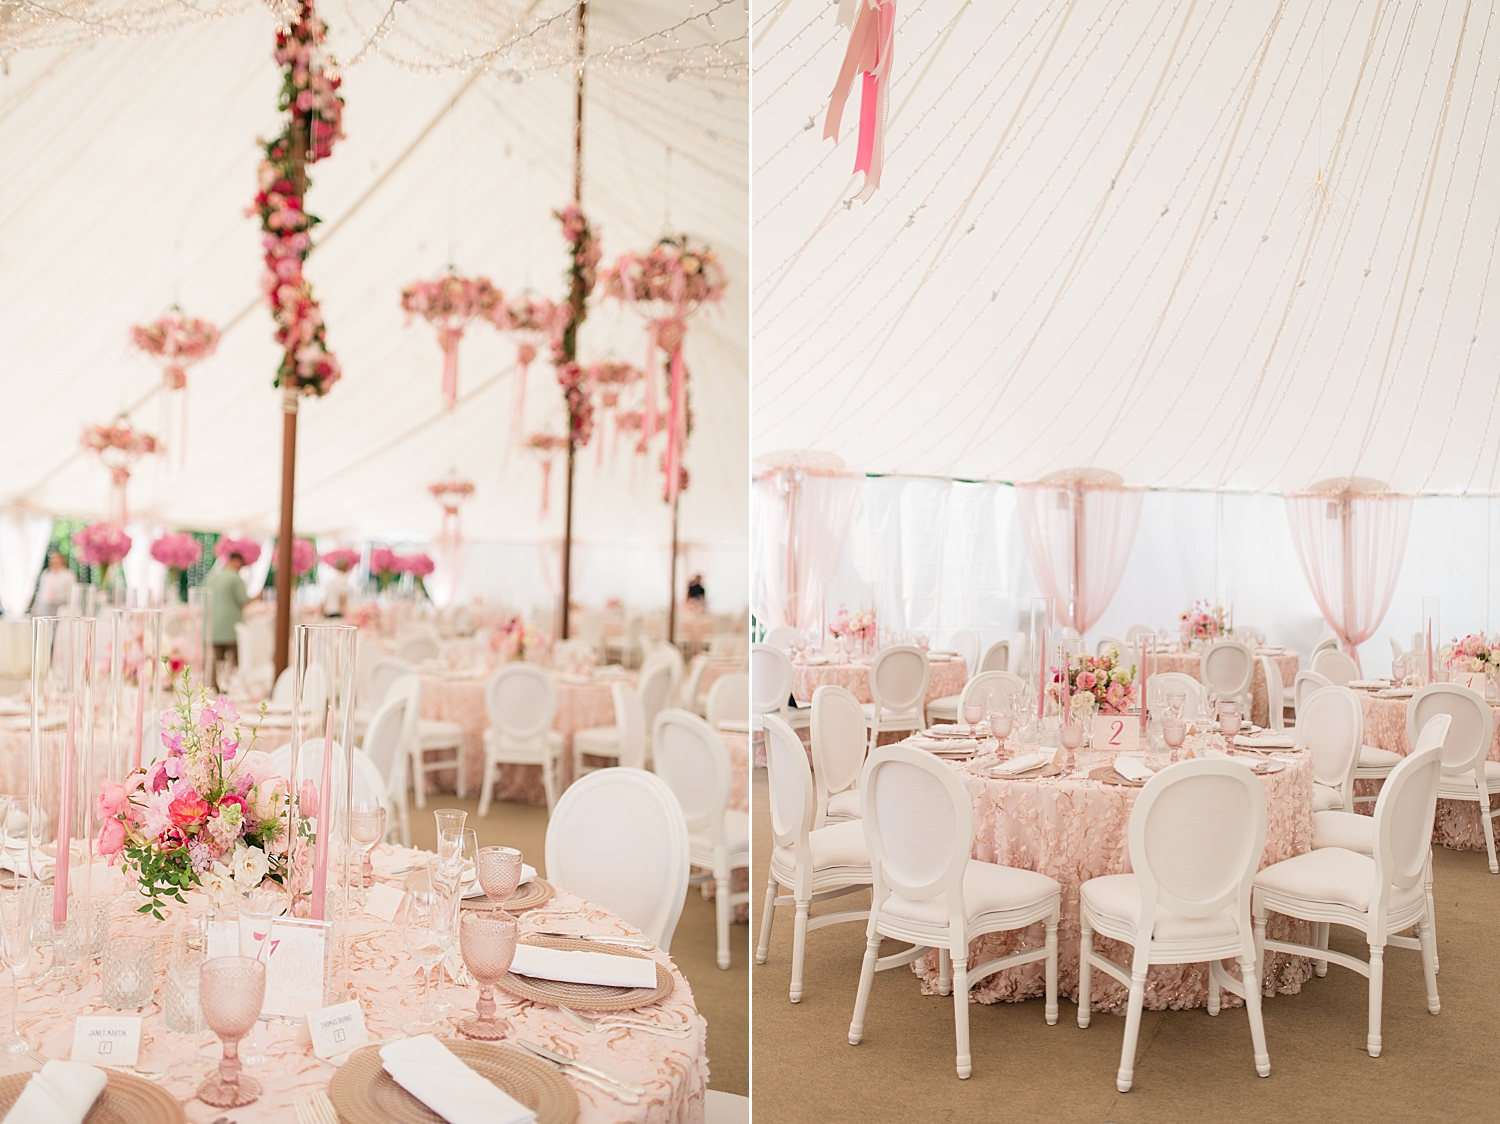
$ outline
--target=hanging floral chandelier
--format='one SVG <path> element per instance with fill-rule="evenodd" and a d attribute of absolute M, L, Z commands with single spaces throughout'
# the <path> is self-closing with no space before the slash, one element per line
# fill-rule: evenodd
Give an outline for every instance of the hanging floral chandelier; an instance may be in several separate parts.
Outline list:
<path fill-rule="evenodd" d="M 495 327 L 510 336 L 516 343 L 515 392 L 512 419 L 511 445 L 518 444 L 524 425 L 525 386 L 529 367 L 544 346 L 555 350 L 569 318 L 569 309 L 548 299 L 527 294 L 497 308 L 491 319 Z"/>
<path fill-rule="evenodd" d="M 141 352 L 164 361 L 163 371 L 162 428 L 168 431 L 172 392 L 177 392 L 180 434 L 176 449 L 176 459 L 179 469 L 185 464 L 188 431 L 187 394 L 187 367 L 209 357 L 215 352 L 219 339 L 219 329 L 208 321 L 185 316 L 178 310 L 149 324 L 133 326 L 130 333 L 131 343 Z"/>
<path fill-rule="evenodd" d="M 113 423 L 89 425 L 84 428 L 80 440 L 81 447 L 96 454 L 109 471 L 111 479 L 110 522 L 123 528 L 129 520 L 126 492 L 132 466 L 142 456 L 158 454 L 163 451 L 155 435 L 135 429 L 123 414 Z"/>
<path fill-rule="evenodd" d="M 451 411 L 456 407 L 458 346 L 468 325 L 477 317 L 489 318 L 504 306 L 504 295 L 487 277 L 465 278 L 451 272 L 435 281 L 419 281 L 404 287 L 401 297 L 401 307 L 408 315 L 408 324 L 412 316 L 421 316 L 437 329 L 439 343 L 444 355 L 442 390 L 447 409 Z"/>

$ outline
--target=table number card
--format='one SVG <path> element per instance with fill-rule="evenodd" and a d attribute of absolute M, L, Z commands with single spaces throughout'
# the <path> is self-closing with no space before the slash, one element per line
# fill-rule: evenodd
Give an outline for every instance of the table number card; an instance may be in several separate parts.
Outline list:
<path fill-rule="evenodd" d="M 76 1021 L 70 1061 L 103 1066 L 134 1066 L 137 1062 L 141 1040 L 142 1020 L 141 1016 L 79 1016 Z"/>
<path fill-rule="evenodd" d="M 282 918 L 275 918 L 262 955 L 267 964 L 267 980 L 262 1015 L 298 1019 L 323 1007 L 325 983 L 332 929 L 332 922 Z"/>
<path fill-rule="evenodd" d="M 1097 751 L 1105 751 L 1113 754 L 1137 752 L 1141 748 L 1139 715 L 1115 715 L 1099 714 L 1094 717 L 1093 733 L 1091 741 L 1092 748 Z"/>

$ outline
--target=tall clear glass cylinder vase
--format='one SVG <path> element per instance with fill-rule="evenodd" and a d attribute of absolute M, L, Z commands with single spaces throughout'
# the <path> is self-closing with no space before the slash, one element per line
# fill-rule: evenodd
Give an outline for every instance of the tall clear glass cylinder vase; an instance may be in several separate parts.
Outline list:
<path fill-rule="evenodd" d="M 216 674 L 212 631 L 213 599 L 211 590 L 207 586 L 190 587 L 185 609 L 179 606 L 180 627 L 167 629 L 176 635 L 169 637 L 169 644 L 175 644 L 185 649 L 181 654 L 185 657 L 198 685 L 210 690 L 227 691 L 228 685 L 219 683 Z"/>

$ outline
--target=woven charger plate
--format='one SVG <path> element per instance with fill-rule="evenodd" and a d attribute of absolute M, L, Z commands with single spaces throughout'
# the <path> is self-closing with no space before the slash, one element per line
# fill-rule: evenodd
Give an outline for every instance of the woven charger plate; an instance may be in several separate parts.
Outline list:
<path fill-rule="evenodd" d="M 1029 780 L 1042 779 L 1063 774 L 1063 769 L 1054 762 L 1044 767 L 1040 767 L 1021 774 L 1005 774 L 993 772 L 994 766 L 984 766 L 980 768 L 980 774 L 988 779 L 1001 780 Z"/>
<path fill-rule="evenodd" d="M 107 1082 L 105 1088 L 84 1118 L 84 1124 L 185 1124 L 186 1118 L 182 1104 L 164 1088 L 138 1077 L 113 1070 L 106 1070 Z M 10 1111 L 30 1078 L 31 1073 L 21 1073 L 0 1078 L 0 1118 Z"/>
<path fill-rule="evenodd" d="M 536 1112 L 538 1124 L 573 1124 L 579 1112 L 577 1095 L 565 1077 L 556 1068 L 515 1048 L 453 1038 L 443 1043 L 452 1053 L 515 1100 Z M 357 1050 L 334 1075 L 327 1091 L 342 1124 L 442 1124 L 443 1118 L 397 1084 L 382 1067 L 378 1044 Z"/>
<path fill-rule="evenodd" d="M 658 961 L 656 965 L 657 983 L 656 988 L 626 988 L 614 986 L 560 982 L 508 973 L 497 985 L 514 996 L 546 1005 L 591 1011 L 629 1010 L 650 1005 L 671 995 L 675 985 L 670 971 Z M 522 943 L 549 948 L 583 951 L 650 959 L 646 953 L 583 940 L 562 938 L 533 938 Z"/>
<path fill-rule="evenodd" d="M 502 906 L 508 913 L 516 913 L 537 907 L 552 899 L 556 893 L 555 888 L 547 881 L 538 877 L 518 888 L 517 892 Z M 492 910 L 500 907 L 487 896 L 474 897 L 461 900 L 461 908 L 470 909 Z"/>
<path fill-rule="evenodd" d="M 1094 768 L 1089 774 L 1090 779 L 1109 784 L 1130 787 L 1143 787 L 1146 781 L 1133 781 L 1120 774 L 1111 766 L 1106 765 Z"/>

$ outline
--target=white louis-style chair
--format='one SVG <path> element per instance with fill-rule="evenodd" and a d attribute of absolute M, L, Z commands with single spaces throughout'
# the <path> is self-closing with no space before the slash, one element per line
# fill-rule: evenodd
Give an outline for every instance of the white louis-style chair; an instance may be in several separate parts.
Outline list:
<path fill-rule="evenodd" d="M 709 690 L 704 709 L 706 719 L 713 728 L 736 732 L 748 732 L 750 728 L 749 721 L 749 675 L 737 672 L 722 676 L 713 683 Z"/>
<path fill-rule="evenodd" d="M 1004 638 L 993 643 L 986 648 L 978 667 L 974 673 L 988 671 L 1011 671 L 1011 643 L 1010 638 Z"/>
<path fill-rule="evenodd" d="M 1299 671 L 1294 678 L 1293 693 L 1293 710 L 1300 712 L 1300 707 L 1307 697 L 1321 689 L 1334 686 L 1331 680 L 1315 672 L 1309 671 Z"/>
<path fill-rule="evenodd" d="M 703 718 L 682 709 L 664 709 L 657 715 L 653 735 L 653 769 L 676 794 L 687 823 L 691 866 L 709 872 L 715 884 L 717 966 L 726 970 L 731 966 L 730 927 L 733 908 L 750 900 L 748 892 L 732 893 L 732 870 L 750 866 L 750 823 L 748 813 L 727 808 L 732 786 L 730 757 L 721 737 Z"/>
<path fill-rule="evenodd" d="M 939 953 L 939 994 L 953 994 L 957 1073 L 964 1080 L 973 1073 L 969 1042 L 969 992 L 971 985 L 997 971 L 1035 961 L 1045 961 L 1045 1020 L 1050 1025 L 1057 1023 L 1058 928 L 1062 887 L 1041 873 L 972 859 L 973 813 L 971 799 L 953 769 L 929 754 L 897 743 L 872 750 L 861 780 L 863 830 L 873 876 L 872 903 L 867 928 L 866 944 L 848 1042 L 860 1044 L 875 972 L 908 964 L 934 947 Z M 1045 924 L 1045 946 L 1026 950 L 968 968 L 970 941 L 987 933 L 1018 930 L 1039 922 Z M 881 958 L 879 951 L 882 936 L 912 943 L 912 948 Z"/>
<path fill-rule="evenodd" d="M 1251 712 L 1251 684 L 1255 667 L 1254 651 L 1247 644 L 1232 640 L 1221 640 L 1208 645 L 1201 658 L 1200 673 L 1202 683 L 1217 692 L 1219 698 L 1233 698 L 1239 700 L 1243 717 L 1248 720 Z"/>
<path fill-rule="evenodd" d="M 1325 677 L 1334 685 L 1345 686 L 1350 682 L 1361 678 L 1358 666 L 1350 656 L 1342 651 L 1332 647 L 1323 650 L 1314 656 L 1311 665 L 1312 670 Z"/>
<path fill-rule="evenodd" d="M 790 654 L 792 641 L 797 637 L 797 630 L 790 626 L 778 626 L 767 631 L 764 638 L 763 642 Z"/>
<path fill-rule="evenodd" d="M 1312 650 L 1309 656 L 1309 661 L 1310 665 L 1322 652 L 1329 650 L 1336 650 L 1338 646 L 1337 638 L 1325 636 L 1323 639 L 1319 640 Z"/>
<path fill-rule="evenodd" d="M 1014 632 L 1009 639 L 1009 659 L 1008 666 L 1004 669 L 1025 679 L 1029 678 L 1029 640 L 1024 632 Z"/>
<path fill-rule="evenodd" d="M 947 647 L 965 660 L 967 673 L 972 676 L 979 664 L 981 653 L 981 642 L 979 632 L 974 629 L 965 628 L 956 630 L 948 636 Z"/>
<path fill-rule="evenodd" d="M 966 702 L 977 701 L 984 704 L 990 691 L 1013 695 L 1024 694 L 1025 687 L 1020 678 L 1005 671 L 979 672 L 971 677 L 958 695 L 933 700 L 926 705 L 929 722 L 957 722 L 962 705 Z"/>
<path fill-rule="evenodd" d="M 415 733 L 417 707 L 421 688 L 415 675 L 407 675 L 389 685 L 385 693 L 385 700 L 369 721 L 360 747 L 384 778 L 387 800 L 383 802 L 389 811 L 394 813 L 392 827 L 398 829 L 403 846 L 410 846 L 410 829 L 407 791 L 409 758 L 407 747 Z"/>
<path fill-rule="evenodd" d="M 1443 799 L 1476 803 L 1485 840 L 1490 874 L 1500 873 L 1496 850 L 1493 819 L 1500 811 L 1491 811 L 1491 796 L 1500 792 L 1500 762 L 1487 760 L 1494 733 L 1494 715 L 1483 696 L 1474 690 L 1454 684 L 1433 684 L 1419 690 L 1412 698 L 1407 710 L 1407 734 L 1409 743 L 1415 745 L 1418 734 L 1433 715 L 1446 714 L 1452 716 L 1452 726 L 1444 746 L 1442 774 L 1438 795 Z"/>
<path fill-rule="evenodd" d="M 540 765 L 549 814 L 557 803 L 565 749 L 562 735 L 552 728 L 556 710 L 556 691 L 551 677 L 541 669 L 528 664 L 510 664 L 495 672 L 486 685 L 485 694 L 489 724 L 484 733 L 485 760 L 478 812 L 479 817 L 487 816 L 500 764 Z"/>
<path fill-rule="evenodd" d="M 1371 1057 L 1380 1056 L 1384 953 L 1392 934 L 1413 927 L 1417 928 L 1430 1014 L 1439 1014 L 1435 941 L 1424 877 L 1430 863 L 1430 843 L 1442 770 L 1441 723 L 1425 727 L 1417 749 L 1394 769 L 1383 786 L 1373 816 L 1374 855 L 1337 847 L 1318 848 L 1269 866 L 1254 878 L 1253 907 L 1258 948 L 1301 955 L 1348 968 L 1369 978 L 1367 1049 Z M 1270 939 L 1264 935 L 1268 911 L 1316 923 L 1320 927 L 1335 923 L 1362 931 L 1369 947 L 1368 962 L 1338 951 Z"/>
<path fill-rule="evenodd" d="M 631 768 L 645 768 L 647 738 L 645 719 L 639 694 L 629 683 L 615 682 L 610 685 L 615 722 L 612 726 L 584 728 L 573 733 L 574 777 L 575 781 L 594 768 L 585 764 L 584 755 L 612 759 L 615 764 Z"/>
<path fill-rule="evenodd" d="M 1131 1088 L 1149 965 L 1209 962 L 1208 1014 L 1219 1014 L 1221 988 L 1244 998 L 1249 1019 L 1256 1072 L 1268 1077 L 1270 1065 L 1260 1007 L 1260 964 L 1251 917 L 1251 884 L 1263 853 L 1267 831 L 1267 809 L 1263 785 L 1247 767 L 1232 760 L 1203 758 L 1167 766 L 1145 783 L 1131 812 L 1128 837 L 1132 873 L 1103 876 L 1083 882 L 1080 893 L 1080 959 L 1079 1026 L 1090 1023 L 1092 970 L 1097 967 L 1130 988 L 1117 1086 L 1122 1094 Z M 1095 932 L 1133 946 L 1130 971 L 1094 951 Z M 1243 977 L 1236 981 L 1223 967 L 1223 959 L 1237 959 Z"/>
<path fill-rule="evenodd" d="M 684 813 L 670 787 L 658 775 L 631 768 L 611 768 L 596 771 L 569 787 L 550 814 L 545 840 L 546 875 L 551 882 L 626 919 L 667 953 L 684 903 L 690 872 L 689 836 Z"/>
<path fill-rule="evenodd" d="M 1313 808 L 1315 821 L 1318 813 L 1326 811 L 1353 811 L 1354 776 L 1363 739 L 1363 711 L 1356 693 L 1347 687 L 1327 687 L 1308 695 L 1299 713 L 1295 741 L 1310 748 L 1313 768 Z"/>
<path fill-rule="evenodd" d="M 858 819 L 860 813 L 858 783 L 867 751 L 866 725 L 862 706 L 853 693 L 837 685 L 825 684 L 816 689 L 812 702 L 810 727 L 812 764 L 816 807 L 813 830 L 835 823 Z"/>
<path fill-rule="evenodd" d="M 768 644 L 752 644 L 750 651 L 750 704 L 752 729 L 759 729 L 761 716 L 774 713 L 794 729 L 806 729 L 810 720 L 810 708 L 792 706 L 790 700 L 793 687 L 793 668 L 789 657 L 784 650 Z"/>
<path fill-rule="evenodd" d="M 917 731 L 925 726 L 923 710 L 930 678 L 930 666 L 926 653 L 915 646 L 895 645 L 881 650 L 872 661 L 869 674 L 872 703 L 862 705 L 867 721 L 869 744 L 873 750 L 881 733 L 889 731 Z"/>
<path fill-rule="evenodd" d="M 766 963 L 776 907 L 795 906 L 790 1002 L 801 1002 L 807 933 L 831 924 L 867 919 L 866 910 L 840 911 L 809 919 L 810 904 L 853 893 L 871 884 L 872 875 L 861 824 L 857 819 L 814 829 L 816 806 L 812 775 L 801 739 L 779 716 L 764 715 L 770 818 L 773 843 L 759 940 L 755 958 L 757 965 Z M 786 888 L 792 893 L 778 895 L 778 888 Z"/>
<path fill-rule="evenodd" d="M 1150 709 L 1154 712 L 1164 712 L 1168 697 L 1173 694 L 1184 694 L 1184 715 L 1193 715 L 1199 712 L 1204 694 L 1203 684 L 1191 675 L 1183 672 L 1160 672 L 1148 677 L 1148 698 Z"/>
<path fill-rule="evenodd" d="M 1286 728 L 1285 709 L 1287 704 L 1286 693 L 1279 666 L 1270 656 L 1261 656 L 1259 659 L 1267 687 L 1269 729 L 1280 732 Z"/>
<path fill-rule="evenodd" d="M 416 666 L 426 661 L 439 659 L 440 647 L 438 638 L 426 632 L 420 632 L 405 638 L 398 643 L 396 653 L 397 657 Z"/>

